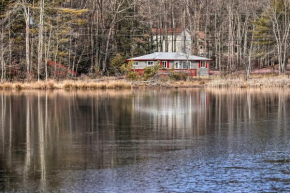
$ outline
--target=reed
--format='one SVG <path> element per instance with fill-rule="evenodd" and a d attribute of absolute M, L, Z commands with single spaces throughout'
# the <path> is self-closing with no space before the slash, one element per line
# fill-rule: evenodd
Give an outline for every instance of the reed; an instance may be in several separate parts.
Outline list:
<path fill-rule="evenodd" d="M 227 88 L 231 87 L 242 88 L 257 88 L 262 87 L 266 88 L 273 87 L 290 87 L 290 78 L 289 78 L 285 76 L 263 76 L 259 77 L 255 76 L 255 77 L 248 80 L 246 80 L 243 78 L 238 78 L 226 79 L 218 78 L 213 80 L 206 84 L 207 87 L 218 88 Z"/>
<path fill-rule="evenodd" d="M 74 89 L 87 90 L 106 89 L 130 89 L 131 87 L 131 83 L 126 81 L 122 81 L 108 80 L 107 81 L 97 82 L 75 81 L 65 81 L 62 86 L 62 88 L 69 90 Z"/>
<path fill-rule="evenodd" d="M 8 82 L 0 83 L 0 90 L 52 90 L 56 89 L 73 90 L 112 90 L 127 89 L 136 88 L 151 87 L 174 88 L 198 88 L 202 87 L 217 88 L 227 88 L 231 87 L 236 88 L 256 88 L 265 87 L 272 88 L 277 87 L 281 88 L 288 87 L 290 88 L 290 77 L 286 76 L 255 76 L 247 81 L 244 77 L 238 77 L 218 78 L 220 77 L 193 78 L 186 81 L 174 81 L 170 80 L 156 81 L 138 81 L 132 82 L 124 80 L 119 80 L 105 79 L 97 81 L 88 80 L 86 81 L 82 80 L 74 81 L 70 80 L 66 81 L 55 81 L 53 80 L 45 81 L 25 82 L 27 83 L 19 82 Z"/>
<path fill-rule="evenodd" d="M 108 81 L 107 88 L 110 89 L 128 89 L 132 87 L 133 86 L 129 83 L 124 81 L 110 81 L 109 83 Z"/>
<path fill-rule="evenodd" d="M 17 83 L 15 84 L 13 84 L 12 87 L 14 90 L 23 90 L 25 88 L 23 84 Z"/>
<path fill-rule="evenodd" d="M 5 82 L 5 83 L 0 84 L 0 90 L 12 90 L 13 88 L 13 87 L 12 83 Z"/>

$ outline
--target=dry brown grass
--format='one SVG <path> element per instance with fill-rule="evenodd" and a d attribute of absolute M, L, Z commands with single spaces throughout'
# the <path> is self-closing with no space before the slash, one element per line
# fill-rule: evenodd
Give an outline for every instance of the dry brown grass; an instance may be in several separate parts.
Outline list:
<path fill-rule="evenodd" d="M 12 90 L 13 88 L 13 87 L 12 83 L 5 82 L 5 83 L 0 84 L 0 90 Z"/>
<path fill-rule="evenodd" d="M 210 80 L 208 79 L 202 79 L 196 78 L 198 79 L 193 79 L 185 81 L 175 81 L 171 80 L 163 81 L 139 81 L 133 83 L 132 87 L 135 88 L 144 88 L 148 87 L 159 88 L 157 87 L 166 88 L 199 88 L 204 87 L 204 85 Z"/>
<path fill-rule="evenodd" d="M 26 83 L 19 82 L 15 82 L 9 83 L 11 82 L 0 83 L 0 90 L 50 90 L 57 89 L 76 90 L 85 90 L 106 89 L 129 89 L 132 87 L 132 83 L 124 80 L 109 80 L 100 82 L 80 81 L 68 81 L 58 82 L 50 80 L 51 81 L 47 81 L 25 82 Z"/>
<path fill-rule="evenodd" d="M 254 76 L 250 79 L 246 81 L 244 77 L 232 77 L 224 78 L 214 77 L 192 78 L 187 81 L 174 81 L 170 80 L 156 81 L 142 81 L 132 82 L 124 80 L 112 80 L 106 79 L 99 81 L 94 81 L 90 80 L 84 81 L 79 80 L 77 81 L 65 81 L 59 82 L 51 80 L 47 81 L 25 82 L 26 83 L 18 82 L 8 82 L 0 83 L 0 90 L 51 90 L 55 89 L 74 90 L 111 90 L 151 87 L 178 88 L 198 88 L 202 87 L 217 88 L 227 88 L 231 87 L 236 88 L 258 88 L 262 87 L 267 88 L 277 87 L 279 88 L 290 87 L 290 78 L 287 76 Z"/>
<path fill-rule="evenodd" d="M 227 88 L 231 87 L 242 88 L 257 88 L 261 87 L 265 88 L 276 87 L 290 87 L 290 78 L 287 76 L 255 76 L 248 80 L 245 80 L 245 78 L 229 78 L 231 79 L 216 78 L 206 84 L 207 87 L 218 88 Z"/>
<path fill-rule="evenodd" d="M 109 81 L 95 82 L 94 82 L 74 81 L 68 81 L 64 82 L 62 88 L 70 90 L 71 89 L 79 89 L 86 90 L 105 89 L 131 89 L 132 85 L 132 83 L 127 81 L 121 80 L 107 80 Z"/>

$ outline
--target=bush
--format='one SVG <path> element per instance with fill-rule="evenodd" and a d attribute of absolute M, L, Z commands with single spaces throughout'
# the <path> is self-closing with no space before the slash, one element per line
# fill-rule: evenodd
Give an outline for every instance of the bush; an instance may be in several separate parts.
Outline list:
<path fill-rule="evenodd" d="M 188 77 L 188 74 L 184 72 L 172 72 L 170 75 L 169 74 L 170 78 L 176 81 L 186 81 Z"/>
<path fill-rule="evenodd" d="M 14 87 L 15 90 L 21 90 L 25 88 L 20 84 L 15 84 Z"/>
<path fill-rule="evenodd" d="M 147 67 L 144 69 L 144 73 L 143 75 L 145 80 L 147 80 L 152 77 L 157 73 L 160 68 L 160 62 L 157 61 L 157 64 L 151 67 Z"/>
<path fill-rule="evenodd" d="M 139 80 L 140 77 L 138 72 L 130 71 L 132 72 L 128 72 L 127 74 L 127 78 L 130 80 Z"/>
<path fill-rule="evenodd" d="M 119 54 L 117 54 L 111 61 L 110 63 L 113 68 L 118 69 L 125 63 L 125 59 Z"/>
<path fill-rule="evenodd" d="M 123 64 L 120 68 L 120 69 L 123 74 L 127 74 L 131 72 L 132 70 L 134 61 L 131 61 L 127 64 Z"/>

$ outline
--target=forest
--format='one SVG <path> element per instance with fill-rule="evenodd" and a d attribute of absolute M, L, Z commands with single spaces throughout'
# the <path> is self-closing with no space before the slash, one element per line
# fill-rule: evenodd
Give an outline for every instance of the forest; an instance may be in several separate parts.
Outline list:
<path fill-rule="evenodd" d="M 156 51 L 156 44 L 153 40 L 153 29 L 159 29 L 169 33 L 170 29 L 187 29 L 192 37 L 192 45 L 191 52 L 196 55 L 200 42 L 199 33 L 204 34 L 203 40 L 205 47 L 205 57 L 212 58 L 211 69 L 221 72 L 232 73 L 238 71 L 244 71 L 249 77 L 253 69 L 266 67 L 277 68 L 280 74 L 285 74 L 289 58 L 290 0 L 155 0 L 22 0 L 1 0 L 0 5 L 1 24 L 0 35 L 0 63 L 1 81 L 24 80 L 68 79 L 83 76 L 94 78 L 98 76 L 115 76 L 121 74 L 120 67 L 129 58 L 151 53 Z M 166 41 L 167 36 L 159 41 Z"/>

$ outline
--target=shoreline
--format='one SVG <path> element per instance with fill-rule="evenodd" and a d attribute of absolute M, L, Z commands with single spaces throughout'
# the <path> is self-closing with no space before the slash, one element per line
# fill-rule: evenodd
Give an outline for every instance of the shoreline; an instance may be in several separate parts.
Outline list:
<path fill-rule="evenodd" d="M 148 88 L 213 88 L 280 88 L 290 88 L 290 78 L 287 76 L 275 76 L 271 77 L 254 77 L 248 80 L 240 77 L 236 78 L 221 78 L 217 77 L 195 78 L 190 80 L 184 81 L 159 80 L 153 81 L 131 81 L 123 79 L 119 79 L 115 80 L 113 79 L 91 80 L 72 80 L 56 81 L 52 80 L 44 81 L 22 82 L 6 82 L 0 83 L 0 90 L 61 90 L 59 89 L 68 90 L 111 90 Z"/>

